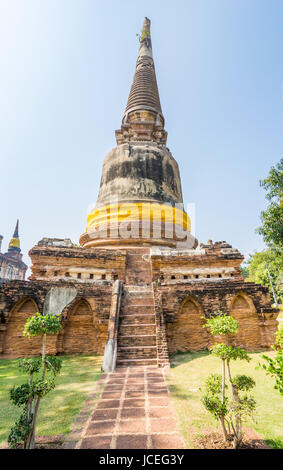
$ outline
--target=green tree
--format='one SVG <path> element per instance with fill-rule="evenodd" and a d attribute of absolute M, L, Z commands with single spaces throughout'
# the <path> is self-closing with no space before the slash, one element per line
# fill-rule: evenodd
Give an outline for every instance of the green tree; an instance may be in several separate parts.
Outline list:
<path fill-rule="evenodd" d="M 271 277 L 276 297 L 279 302 L 283 302 L 283 254 L 278 252 L 271 249 L 268 249 L 263 251 L 255 253 L 249 256 L 248 260 L 244 263 L 244 268 L 247 272 L 246 280 L 249 281 L 255 282 L 268 287 L 271 297 L 272 301 L 275 302 L 275 300 L 269 277 L 268 269 Z"/>
<path fill-rule="evenodd" d="M 246 393 L 255 386 L 255 382 L 251 377 L 244 375 L 237 375 L 233 377 L 231 371 L 231 361 L 240 360 L 250 361 L 248 354 L 243 348 L 237 348 L 229 345 L 229 338 L 237 332 L 238 328 L 238 322 L 228 314 L 218 311 L 211 318 L 206 320 L 204 327 L 208 328 L 210 332 L 213 336 L 222 336 L 225 342 L 214 345 L 211 349 L 211 353 L 220 359 L 222 363 L 222 375 L 216 374 L 211 374 L 207 379 L 205 383 L 204 394 L 202 397 L 202 402 L 205 407 L 221 424 L 223 435 L 225 441 L 232 440 L 234 448 L 238 448 L 241 444 L 243 439 L 243 433 L 242 424 L 248 417 L 253 416 L 256 404 L 254 399 Z M 229 383 L 233 398 L 229 398 L 227 394 L 228 388 L 227 382 Z"/>
<path fill-rule="evenodd" d="M 54 377 L 60 372 L 62 363 L 61 359 L 51 356 L 46 355 L 46 336 L 56 334 L 63 328 L 60 322 L 60 315 L 49 314 L 43 315 L 37 313 L 28 319 L 25 325 L 23 334 L 29 337 L 38 336 L 42 336 L 42 357 L 26 358 L 19 360 L 18 365 L 19 369 L 29 375 L 29 381 L 17 387 L 14 386 L 10 391 L 10 400 L 17 406 L 22 407 L 22 412 L 19 418 L 11 429 L 8 438 L 9 447 L 14 447 L 22 441 L 25 449 L 34 449 L 36 423 L 40 401 L 45 396 L 55 387 Z"/>
<path fill-rule="evenodd" d="M 283 324 L 279 329 L 276 334 L 276 340 L 273 349 L 277 351 L 277 353 L 273 359 L 265 355 L 262 355 L 262 358 L 265 360 L 266 364 L 260 364 L 262 368 L 266 371 L 267 375 L 272 375 L 275 379 L 275 383 L 274 388 L 278 390 L 283 397 Z"/>
<path fill-rule="evenodd" d="M 271 167 L 268 177 L 265 179 L 260 181 L 260 185 L 266 190 L 266 199 L 270 202 L 266 210 L 261 212 L 261 219 L 262 225 L 256 231 L 262 235 L 267 245 L 275 251 L 282 253 L 283 243 L 283 157 L 275 167 Z"/>

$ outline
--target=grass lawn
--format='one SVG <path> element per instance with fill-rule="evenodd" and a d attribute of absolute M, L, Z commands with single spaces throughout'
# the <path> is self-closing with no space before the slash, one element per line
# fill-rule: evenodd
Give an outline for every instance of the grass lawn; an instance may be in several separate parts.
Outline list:
<path fill-rule="evenodd" d="M 193 443 L 190 438 L 192 429 L 197 433 L 201 434 L 202 429 L 219 427 L 217 423 L 214 419 L 206 410 L 203 406 L 200 400 L 202 393 L 199 388 L 204 386 L 205 379 L 211 373 L 217 373 L 221 374 L 221 361 L 207 352 L 198 352 L 194 353 L 178 353 L 171 357 L 171 367 L 167 375 L 167 380 L 175 406 L 181 431 L 182 431 L 188 447 L 193 448 Z M 247 374 L 254 378 L 256 385 L 252 394 L 256 400 L 257 404 L 256 423 L 251 420 L 244 425 L 255 429 L 262 437 L 265 441 L 267 445 L 273 448 L 283 448 L 283 399 L 279 392 L 273 388 L 274 380 L 272 377 L 266 375 L 262 369 L 254 370 L 261 358 L 262 353 L 251 353 L 250 356 L 252 360 L 248 363 L 244 361 L 232 361 L 231 366 L 232 374 Z M 264 354 L 272 356 L 276 353 L 268 351 Z"/>
<path fill-rule="evenodd" d="M 101 356 L 62 356 L 63 362 L 61 372 L 56 379 L 56 388 L 50 392 L 46 398 L 43 398 L 40 404 L 36 433 L 38 436 L 45 435 L 65 434 L 69 432 L 70 428 L 80 411 L 89 393 L 93 391 L 95 380 L 96 382 L 101 374 L 101 368 L 102 360 Z M 17 360 L 0 359 L 0 443 L 7 439 L 8 434 L 11 427 L 19 415 L 20 408 L 13 405 L 9 399 L 9 390 L 15 385 L 19 385 L 25 382 L 27 376 L 19 372 L 16 366 Z"/>
<path fill-rule="evenodd" d="M 279 323 L 279 328 L 283 323 L 283 305 L 279 305 L 280 311 L 279 315 L 278 315 L 277 319 Z"/>

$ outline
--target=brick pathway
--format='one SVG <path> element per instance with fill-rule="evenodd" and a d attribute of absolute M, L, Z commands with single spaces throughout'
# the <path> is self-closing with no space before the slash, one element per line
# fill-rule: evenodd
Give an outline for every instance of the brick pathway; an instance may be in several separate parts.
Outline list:
<path fill-rule="evenodd" d="M 113 373 L 107 374 L 103 391 L 97 403 L 85 425 L 80 438 L 75 448 L 88 449 L 184 449 L 184 442 L 177 429 L 173 408 L 168 393 L 162 370 L 155 367 L 146 366 L 144 367 L 130 367 L 118 369 Z"/>

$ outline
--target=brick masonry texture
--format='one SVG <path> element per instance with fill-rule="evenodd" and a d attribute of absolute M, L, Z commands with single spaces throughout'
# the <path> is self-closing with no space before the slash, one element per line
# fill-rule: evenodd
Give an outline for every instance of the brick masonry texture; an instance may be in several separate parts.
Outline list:
<path fill-rule="evenodd" d="M 90 448 L 97 449 L 184 449 L 184 442 L 179 432 L 175 414 L 164 378 L 162 370 L 149 366 L 142 366 L 138 367 L 128 367 L 118 368 L 116 373 L 107 374 L 104 391 L 100 399 L 92 411 L 82 431 L 80 438 L 77 442 L 75 448 L 80 449 Z M 115 383 L 120 392 L 119 400 L 113 400 L 105 398 L 105 389 L 109 386 L 114 387 Z M 141 397 L 138 401 L 126 399 L 127 391 L 137 387 L 141 388 Z M 155 391 L 155 397 L 159 402 L 153 401 L 151 397 L 151 390 L 154 385 Z M 161 402 L 165 398 L 166 402 Z"/>
<path fill-rule="evenodd" d="M 22 332 L 26 319 L 37 311 L 42 312 L 45 297 L 52 287 L 76 287 L 77 297 L 63 309 L 63 329 L 58 335 L 48 338 L 47 351 L 53 354 L 96 353 L 103 354 L 107 337 L 113 284 L 118 277 L 124 285 L 119 316 L 117 365 L 122 366 L 135 365 L 167 365 L 169 361 L 168 353 L 209 348 L 213 340 L 203 326 L 203 319 L 219 309 L 228 312 L 239 321 L 239 333 L 230 339 L 236 344 L 251 350 L 267 349 L 273 343 L 277 325 L 278 310 L 272 308 L 267 288 L 253 283 L 244 282 L 239 269 L 243 256 L 224 241 L 213 244 L 201 245 L 200 250 L 177 251 L 168 249 L 161 252 L 144 247 L 128 248 L 94 249 L 36 246 L 30 252 L 33 263 L 31 281 L 12 281 L 3 284 L 0 289 L 0 351 L 3 357 L 16 357 L 36 355 L 41 351 L 39 339 L 23 337 Z M 95 269 L 104 273 L 100 279 L 80 278 L 54 278 L 54 272 L 67 272 L 68 269 L 83 274 L 85 270 Z"/>

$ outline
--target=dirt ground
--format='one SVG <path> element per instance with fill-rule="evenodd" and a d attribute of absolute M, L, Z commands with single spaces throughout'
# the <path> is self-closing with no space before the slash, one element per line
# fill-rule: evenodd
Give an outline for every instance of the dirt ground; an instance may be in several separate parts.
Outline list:
<path fill-rule="evenodd" d="M 224 442 L 222 433 L 220 430 L 215 432 L 215 429 L 202 429 L 200 433 L 192 432 L 196 435 L 194 436 L 193 441 L 196 447 L 200 449 L 233 449 L 232 442 Z M 268 449 L 268 446 L 264 442 L 260 435 L 252 428 L 244 428 L 244 438 L 240 449 Z"/>
<path fill-rule="evenodd" d="M 48 436 L 42 436 L 36 437 L 35 444 L 35 448 L 38 449 L 59 449 L 63 446 L 64 435 L 60 435 Z M 1 445 L 0 449 L 8 449 L 8 443 L 6 442 Z M 24 447 L 21 445 L 18 446 L 17 449 L 21 449 Z"/>
<path fill-rule="evenodd" d="M 200 449 L 233 449 L 232 442 L 224 442 L 221 431 L 217 431 L 207 428 L 209 429 L 202 429 L 200 434 L 192 429 L 191 431 L 195 436 L 193 440 L 195 446 Z M 256 431 L 251 428 L 245 428 L 245 436 L 241 448 L 244 449 L 268 449 L 268 446 L 264 442 L 260 435 Z M 47 436 L 41 436 L 36 438 L 36 442 L 35 449 L 59 449 L 63 447 L 64 435 Z M 0 446 L 0 449 L 8 449 L 8 443 L 6 442 Z M 16 448 L 21 449 L 21 445 Z"/>

